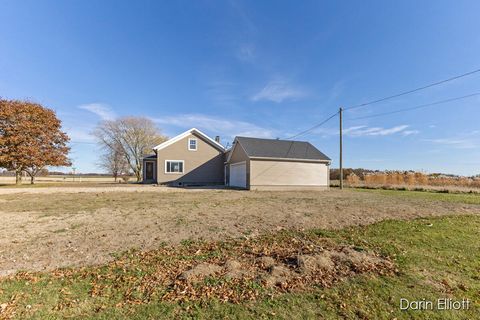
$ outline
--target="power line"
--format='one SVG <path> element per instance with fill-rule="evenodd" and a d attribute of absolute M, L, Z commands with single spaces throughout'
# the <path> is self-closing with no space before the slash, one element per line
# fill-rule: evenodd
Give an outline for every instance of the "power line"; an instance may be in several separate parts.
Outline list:
<path fill-rule="evenodd" d="M 360 104 L 344 108 L 344 110 L 348 110 L 362 107 L 380 102 L 395 98 L 412 93 L 422 90 L 448 82 L 464 77 L 480 72 L 480 68 L 472 71 L 459 75 L 443 80 L 433 83 L 420 87 L 410 90 L 389 96 L 375 100 Z"/>
<path fill-rule="evenodd" d="M 336 112 L 330 116 L 323 121 L 310 128 L 295 135 L 287 138 L 284 140 L 290 140 L 298 137 L 308 133 L 313 130 L 321 126 L 326 123 L 337 115 L 340 112 Z"/>
<path fill-rule="evenodd" d="M 370 118 L 399 113 L 423 108 L 427 107 L 446 103 L 460 100 L 480 95 L 480 92 L 476 92 L 478 93 L 475 93 L 459 97 L 452 98 L 431 103 L 424 104 L 406 108 L 396 110 L 388 112 L 381 113 L 365 116 L 353 118 L 349 118 L 348 120 L 356 120 Z"/>

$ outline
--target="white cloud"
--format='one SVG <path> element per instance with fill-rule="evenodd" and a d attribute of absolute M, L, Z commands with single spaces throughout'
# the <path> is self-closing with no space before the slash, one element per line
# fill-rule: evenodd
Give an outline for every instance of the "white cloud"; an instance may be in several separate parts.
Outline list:
<path fill-rule="evenodd" d="M 405 131 L 410 126 L 406 125 L 401 125 L 390 128 L 360 126 L 352 127 L 345 129 L 344 134 L 355 137 L 366 136 L 383 136 L 392 135 L 398 133 L 402 133 L 414 131 L 414 130 Z"/>
<path fill-rule="evenodd" d="M 275 80 L 270 82 L 261 90 L 256 94 L 251 97 L 251 101 L 258 101 L 265 100 L 280 103 L 286 100 L 295 100 L 306 96 L 306 92 L 299 88 L 293 86 L 284 81 Z"/>
<path fill-rule="evenodd" d="M 430 142 L 441 145 L 445 146 L 449 146 L 458 149 L 473 149 L 477 147 L 476 143 L 470 139 L 448 138 L 442 138 L 440 139 L 424 139 L 424 141 Z"/>
<path fill-rule="evenodd" d="M 401 134 L 405 136 L 414 135 L 420 133 L 420 131 L 416 130 L 406 130 L 401 133 Z"/>
<path fill-rule="evenodd" d="M 86 110 L 95 114 L 103 120 L 113 120 L 117 117 L 115 113 L 109 105 L 100 103 L 92 103 L 90 104 L 80 105 L 78 108 L 85 110 Z"/>
<path fill-rule="evenodd" d="M 206 84 L 206 88 L 205 93 L 210 100 L 217 105 L 226 106 L 232 106 L 238 101 L 238 97 L 234 93 L 236 90 L 237 84 L 231 81 L 217 80 L 218 81 L 213 81 Z"/>
<path fill-rule="evenodd" d="M 351 132 L 356 132 L 361 129 L 367 128 L 367 126 L 366 125 L 363 125 L 359 126 L 355 126 L 344 129 L 343 132 L 345 134 L 349 134 Z"/>
<path fill-rule="evenodd" d="M 89 133 L 94 129 L 92 128 L 83 128 L 85 129 L 79 128 L 66 128 L 65 130 L 67 134 L 70 138 L 72 142 L 93 142 L 95 141 L 95 137 Z"/>
<path fill-rule="evenodd" d="M 460 134 L 456 137 L 445 138 L 429 139 L 425 139 L 422 141 L 430 142 L 438 145 L 455 148 L 456 149 L 474 149 L 479 148 L 480 144 L 479 143 L 480 139 L 478 137 L 480 130 L 474 130 L 466 133 Z"/>
<path fill-rule="evenodd" d="M 255 45 L 251 43 L 242 43 L 238 48 L 237 54 L 237 58 L 242 61 L 251 61 L 254 59 L 255 55 Z"/>
<path fill-rule="evenodd" d="M 274 138 L 276 132 L 270 129 L 264 128 L 248 122 L 233 120 L 199 114 L 183 114 L 175 116 L 170 116 L 158 118 L 152 118 L 153 121 L 161 125 L 167 126 L 171 126 L 184 129 L 189 129 L 193 127 L 213 133 L 221 135 L 224 138 L 228 138 L 232 139 L 236 136 L 246 136 L 266 138 Z"/>
<path fill-rule="evenodd" d="M 373 136 L 386 136 L 396 134 L 400 134 L 404 136 L 414 135 L 419 133 L 421 131 L 415 130 L 406 130 L 410 125 L 403 125 L 395 126 L 391 128 L 375 127 L 369 127 L 366 125 L 360 125 L 358 126 L 354 126 L 343 129 L 343 134 L 346 136 L 356 137 Z M 325 137 L 339 134 L 338 129 L 328 128 L 320 128 L 316 130 L 315 129 L 314 133 L 321 134 Z"/>

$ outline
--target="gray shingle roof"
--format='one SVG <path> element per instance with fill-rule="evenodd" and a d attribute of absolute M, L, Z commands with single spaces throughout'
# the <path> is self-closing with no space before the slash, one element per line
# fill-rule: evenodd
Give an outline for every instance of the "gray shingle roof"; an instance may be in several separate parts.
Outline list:
<path fill-rule="evenodd" d="M 271 139 L 265 139 L 245 137 L 237 137 L 236 139 L 246 151 L 249 157 L 276 158 L 294 159 L 315 160 L 320 160 L 329 161 L 332 160 L 311 144 L 308 142 Z"/>
<path fill-rule="evenodd" d="M 147 154 L 149 155 L 145 155 L 144 154 L 143 159 L 156 159 L 157 157 L 157 155 L 155 154 Z"/>

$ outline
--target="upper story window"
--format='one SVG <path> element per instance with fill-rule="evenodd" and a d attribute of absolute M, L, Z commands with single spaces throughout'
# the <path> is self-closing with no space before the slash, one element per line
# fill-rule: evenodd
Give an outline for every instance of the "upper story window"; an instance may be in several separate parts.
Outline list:
<path fill-rule="evenodd" d="M 191 138 L 189 139 L 188 140 L 188 150 L 195 151 L 197 150 L 197 139 Z"/>

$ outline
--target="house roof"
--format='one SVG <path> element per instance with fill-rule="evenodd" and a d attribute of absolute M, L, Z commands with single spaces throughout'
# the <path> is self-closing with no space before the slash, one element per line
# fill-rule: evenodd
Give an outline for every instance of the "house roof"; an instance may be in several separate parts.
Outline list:
<path fill-rule="evenodd" d="M 332 160 L 308 142 L 272 139 L 267 139 L 244 137 L 236 137 L 236 141 L 241 145 L 249 157 L 254 158 L 264 158 L 287 159 L 323 161 L 329 162 Z"/>
<path fill-rule="evenodd" d="M 157 157 L 157 155 L 155 154 L 147 154 L 149 155 L 145 155 L 144 154 L 143 159 L 147 160 L 148 159 L 156 159 Z"/>
<path fill-rule="evenodd" d="M 153 148 L 154 150 L 158 151 L 165 148 L 174 143 L 186 137 L 191 134 L 195 134 L 203 138 L 204 138 L 205 141 L 209 143 L 213 146 L 221 151 L 225 151 L 225 148 L 219 143 L 205 134 L 199 130 L 195 128 L 191 128 L 191 129 L 184 132 L 160 144 Z"/>

